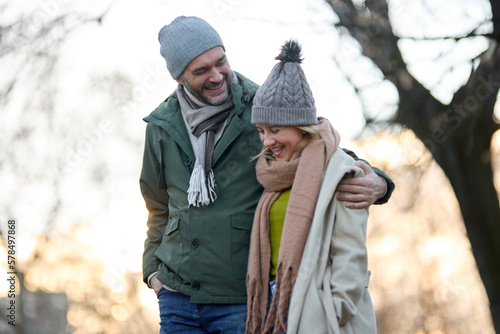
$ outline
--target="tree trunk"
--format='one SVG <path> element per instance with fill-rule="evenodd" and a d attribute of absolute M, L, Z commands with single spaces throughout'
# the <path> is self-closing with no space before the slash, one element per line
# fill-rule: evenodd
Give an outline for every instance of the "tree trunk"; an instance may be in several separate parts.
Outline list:
<path fill-rule="evenodd" d="M 436 160 L 448 177 L 458 199 L 473 254 L 490 303 L 490 310 L 496 332 L 500 334 L 500 244 L 498 240 L 500 236 L 500 211 L 498 197 L 492 181 L 493 175 L 490 163 L 484 157 L 488 152 L 477 148 L 467 155 L 453 148 L 453 143 L 445 149 L 450 151 L 434 155 Z"/>
<path fill-rule="evenodd" d="M 326 0 L 339 17 L 339 26 L 345 27 L 361 46 L 363 54 L 373 61 L 398 90 L 400 101 L 398 111 L 394 121 L 410 128 L 427 147 L 450 181 L 458 200 L 474 257 L 490 303 L 491 314 L 496 332 L 500 334 L 500 241 L 500 210 L 498 196 L 494 186 L 490 152 L 491 139 L 498 126 L 493 120 L 493 112 L 500 84 L 500 50 L 493 42 L 488 51 L 483 55 L 479 66 L 473 71 L 469 80 L 455 95 L 451 105 L 444 105 L 433 97 L 428 90 L 410 75 L 397 45 L 399 39 L 394 34 L 389 20 L 387 2 L 383 0 L 364 1 L 370 15 L 356 7 L 348 0 Z M 493 40 L 500 36 L 499 25 L 500 5 L 493 9 L 494 33 L 490 34 Z M 498 0 L 491 0 L 492 6 L 498 4 Z"/>
<path fill-rule="evenodd" d="M 474 71 L 466 85 L 461 88 L 455 95 L 453 99 L 454 111 L 450 113 L 456 119 L 455 123 L 449 122 L 448 126 L 442 128 L 448 137 L 432 154 L 449 179 L 459 203 L 474 257 L 490 303 L 490 309 L 496 333 L 500 333 L 500 244 L 498 240 L 500 236 L 500 205 L 497 192 L 493 182 L 493 171 L 491 163 L 491 138 L 499 126 L 492 121 L 494 107 L 497 100 L 497 96 L 500 85 L 500 49 L 495 42 L 491 44 L 491 58 L 482 60 L 481 65 Z"/>

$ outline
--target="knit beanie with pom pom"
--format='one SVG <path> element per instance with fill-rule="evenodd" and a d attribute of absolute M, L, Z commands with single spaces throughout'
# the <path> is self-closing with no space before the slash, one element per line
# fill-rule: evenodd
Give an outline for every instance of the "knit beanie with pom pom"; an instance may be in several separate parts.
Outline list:
<path fill-rule="evenodd" d="M 318 123 L 314 98 L 304 73 L 300 65 L 302 61 L 301 47 L 296 40 L 288 40 L 281 48 L 281 52 L 275 59 L 281 61 L 274 66 L 267 79 L 255 94 L 252 112 L 251 123 L 256 124 L 289 125 L 309 125 Z"/>

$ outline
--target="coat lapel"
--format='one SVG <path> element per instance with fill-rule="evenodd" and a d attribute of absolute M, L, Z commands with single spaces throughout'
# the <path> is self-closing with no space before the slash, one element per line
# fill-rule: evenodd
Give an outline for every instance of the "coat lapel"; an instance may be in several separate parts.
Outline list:
<path fill-rule="evenodd" d="M 240 97 L 245 95 L 241 86 L 236 84 L 232 84 L 233 95 L 234 103 L 234 110 L 229 116 L 222 136 L 216 144 L 213 155 L 212 166 L 214 166 L 227 148 L 231 145 L 244 130 L 246 126 L 244 121 L 240 118 L 245 110 L 244 102 L 240 99 L 234 97 Z"/>
<path fill-rule="evenodd" d="M 243 122 L 238 116 L 234 115 L 232 118 L 228 119 L 228 123 L 221 138 L 217 143 L 214 150 L 213 155 L 213 159 L 212 166 L 216 166 L 215 165 L 224 152 L 237 138 L 245 128 L 245 124 Z"/>

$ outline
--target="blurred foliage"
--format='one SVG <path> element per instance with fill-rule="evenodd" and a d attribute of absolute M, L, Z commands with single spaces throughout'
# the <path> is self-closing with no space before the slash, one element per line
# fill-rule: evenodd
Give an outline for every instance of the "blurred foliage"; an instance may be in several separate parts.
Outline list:
<path fill-rule="evenodd" d="M 487 297 L 470 250 L 470 243 L 467 237 L 457 200 L 448 180 L 425 147 L 410 130 L 403 130 L 399 135 L 389 132 L 360 139 L 357 150 L 373 164 L 387 171 L 398 185 L 389 204 L 382 206 L 373 206 L 370 210 L 368 237 L 369 267 L 372 271 L 370 290 L 376 311 L 379 333 L 390 334 L 411 333 L 415 334 L 464 333 L 491 334 L 495 332 L 492 326 Z M 494 152 L 500 152 L 500 132 L 498 132 L 493 147 Z M 495 162 L 496 175 L 500 176 L 500 155 Z"/>
<path fill-rule="evenodd" d="M 139 257 L 145 229 L 145 213 L 136 182 L 141 159 L 143 125 L 138 112 L 143 96 L 163 88 L 161 84 L 165 77 L 141 67 L 141 79 L 131 77 L 130 72 L 114 64 L 119 58 L 105 64 L 83 62 L 77 51 L 90 32 L 101 34 L 116 1 L 84 3 L 56 1 L 44 1 L 41 6 L 16 6 L 14 2 L 0 2 L 0 61 L 3 67 L 0 82 L 0 219 L 19 218 L 20 251 L 18 265 L 19 325 L 13 328 L 0 319 L 0 332 L 22 334 L 63 332 L 72 333 L 158 333 L 158 312 L 155 296 L 142 282 Z M 343 59 L 336 59 L 347 78 L 364 99 L 367 123 L 374 125 L 365 134 L 357 153 L 390 174 L 398 186 L 389 204 L 371 209 L 368 238 L 372 276 L 371 287 L 379 325 L 379 333 L 390 334 L 452 333 L 493 334 L 487 299 L 471 254 L 459 207 L 450 184 L 425 147 L 411 132 L 397 127 L 397 131 L 378 133 L 387 125 L 374 123 L 397 110 L 397 99 L 384 97 L 374 87 L 388 86 L 388 81 L 368 62 L 359 57 L 361 53 L 342 33 Z M 101 55 L 111 53 L 117 46 L 113 43 L 92 45 L 85 56 L 101 60 Z M 490 155 L 496 159 L 495 182 L 499 190 L 499 140 Z M 388 49 L 372 49 L 376 60 L 392 60 Z M 399 72 L 397 76 L 403 83 L 413 83 L 406 73 Z M 353 1 L 357 9 L 373 2 Z M 373 26 L 364 32 L 375 33 L 377 26 Z M 361 76 L 352 69 L 361 69 Z"/>

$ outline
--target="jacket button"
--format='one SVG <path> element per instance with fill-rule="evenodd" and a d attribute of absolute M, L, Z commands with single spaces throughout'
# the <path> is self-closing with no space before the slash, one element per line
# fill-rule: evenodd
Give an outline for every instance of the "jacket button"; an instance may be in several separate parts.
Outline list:
<path fill-rule="evenodd" d="M 191 164 L 191 160 L 188 158 L 187 157 L 184 161 L 184 165 L 187 166 L 189 166 Z"/>
<path fill-rule="evenodd" d="M 197 239 L 193 239 L 195 240 L 192 240 L 191 244 L 191 248 L 195 249 L 199 247 L 199 241 Z"/>
<path fill-rule="evenodd" d="M 195 282 L 192 283 L 192 289 L 196 291 L 200 289 L 200 283 L 195 281 Z"/>

